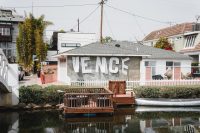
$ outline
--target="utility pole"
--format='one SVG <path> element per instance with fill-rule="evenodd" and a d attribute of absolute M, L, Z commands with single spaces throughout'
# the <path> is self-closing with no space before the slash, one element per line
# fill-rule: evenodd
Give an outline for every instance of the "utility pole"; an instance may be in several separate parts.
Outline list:
<path fill-rule="evenodd" d="M 103 32 L 102 34 L 103 30 L 103 12 L 104 0 L 101 0 L 100 4 L 101 6 L 101 13 L 100 26 L 100 42 L 102 45 L 103 41 L 103 34 L 102 36 Z"/>
<path fill-rule="evenodd" d="M 79 17 L 77 21 L 78 21 L 78 33 L 79 31 L 79 27 L 80 23 L 79 22 Z"/>

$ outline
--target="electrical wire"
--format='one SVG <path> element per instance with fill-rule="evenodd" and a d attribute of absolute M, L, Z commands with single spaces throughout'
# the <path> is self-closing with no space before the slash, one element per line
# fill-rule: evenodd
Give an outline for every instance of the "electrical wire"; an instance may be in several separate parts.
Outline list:
<path fill-rule="evenodd" d="M 135 21 L 140 31 L 143 35 L 145 38 L 146 35 L 142 29 L 141 26 L 137 20 L 136 16 L 135 18 L 134 16 L 135 20 Z"/>
<path fill-rule="evenodd" d="M 40 6 L 35 5 L 31 6 L 26 6 L 12 7 L 4 7 L 7 8 L 50 8 L 63 7 L 77 7 L 84 6 L 88 6 L 99 5 L 97 4 L 76 4 L 78 5 L 74 4 L 70 4 L 72 5 L 58 5 L 50 6 L 52 5 Z"/>
<path fill-rule="evenodd" d="M 161 21 L 156 19 L 151 18 L 138 15 L 124 10 L 120 9 L 116 7 L 110 6 L 112 5 L 105 4 L 106 6 L 115 10 L 128 14 L 132 16 L 138 17 L 143 19 L 156 22 L 161 23 L 167 24 L 171 24 L 172 22 Z"/>
<path fill-rule="evenodd" d="M 106 13 L 104 9 L 104 12 L 106 19 L 107 24 L 113 37 L 114 40 L 115 38 L 115 36 L 113 32 L 110 24 Z"/>
<path fill-rule="evenodd" d="M 99 5 L 91 12 L 82 20 L 81 20 L 79 24 L 81 24 L 90 17 L 90 16 L 96 12 L 96 10 L 101 6 Z M 77 24 L 73 26 L 72 29 L 74 29 L 79 25 Z"/>

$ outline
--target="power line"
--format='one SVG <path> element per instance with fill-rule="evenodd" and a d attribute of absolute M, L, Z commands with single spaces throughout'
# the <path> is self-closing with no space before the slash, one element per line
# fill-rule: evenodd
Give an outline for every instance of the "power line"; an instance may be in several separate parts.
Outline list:
<path fill-rule="evenodd" d="M 140 31 L 143 35 L 145 37 L 146 36 L 144 32 L 141 27 L 141 26 L 137 20 L 137 19 L 138 18 L 134 17 L 137 25 Z"/>
<path fill-rule="evenodd" d="M 48 5 L 44 6 L 46 5 L 42 6 L 36 6 L 38 5 L 30 6 L 25 6 L 11 7 L 4 7 L 7 8 L 50 8 L 63 7 L 75 7 L 86 6 L 90 6 L 99 5 L 97 4 L 76 4 L 78 5 L 74 4 L 71 4 L 67 5 L 53 5 L 55 6 Z"/>
<path fill-rule="evenodd" d="M 111 27 L 106 13 L 104 10 L 104 12 L 106 19 L 107 24 L 110 30 L 112 35 L 114 37 L 113 40 L 115 37 L 115 35 L 114 35 Z"/>
<path fill-rule="evenodd" d="M 101 5 L 98 5 L 94 10 L 87 15 L 84 19 L 79 22 L 79 25 L 81 24 L 86 20 L 94 13 L 95 13 L 95 12 L 99 7 Z M 78 24 L 77 24 L 73 26 L 72 29 L 76 28 L 78 25 Z"/>
<path fill-rule="evenodd" d="M 118 11 L 123 12 L 132 16 L 138 17 L 143 19 L 156 22 L 160 23 L 169 24 L 173 22 L 170 22 L 162 21 L 155 19 L 151 18 L 138 15 L 124 10 L 114 7 L 110 5 L 106 4 L 106 6 Z"/>

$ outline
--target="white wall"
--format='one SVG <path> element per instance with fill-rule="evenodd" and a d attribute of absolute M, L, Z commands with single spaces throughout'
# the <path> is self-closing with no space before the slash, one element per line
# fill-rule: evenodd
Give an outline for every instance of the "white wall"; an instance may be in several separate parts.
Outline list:
<path fill-rule="evenodd" d="M 66 61 L 64 62 L 65 61 L 61 61 L 61 59 L 58 59 L 58 70 L 57 68 L 58 72 L 58 77 L 57 78 L 58 82 L 62 82 L 68 84 L 70 84 L 70 79 L 67 74 L 67 58 L 66 56 Z"/>
<path fill-rule="evenodd" d="M 141 60 L 140 65 L 140 81 L 145 81 L 145 60 Z"/>
<path fill-rule="evenodd" d="M 67 51 L 71 49 L 77 48 L 75 47 L 61 47 L 61 44 L 64 43 L 80 43 L 82 47 L 83 46 L 97 41 L 97 38 L 95 33 L 86 33 L 74 32 L 70 32 L 68 33 L 58 33 L 58 47 L 59 53 Z"/>
<path fill-rule="evenodd" d="M 179 51 L 183 49 L 185 44 L 185 40 L 183 36 L 179 36 L 182 38 L 179 39 L 175 38 L 173 42 L 174 46 L 173 47 L 176 52 L 181 52 Z"/>
<path fill-rule="evenodd" d="M 47 51 L 47 54 L 46 61 L 58 61 L 58 59 L 57 58 L 53 58 L 52 56 L 57 54 L 57 51 Z"/>
<path fill-rule="evenodd" d="M 8 69 L 8 87 L 9 85 L 12 89 L 12 105 L 17 105 L 19 102 L 19 88 L 18 73 L 18 64 L 9 64 Z"/>
<path fill-rule="evenodd" d="M 183 74 L 184 75 L 188 74 L 186 73 L 191 73 L 191 65 L 192 61 L 190 60 L 185 60 L 184 62 L 184 59 L 181 63 L 181 71 Z"/>

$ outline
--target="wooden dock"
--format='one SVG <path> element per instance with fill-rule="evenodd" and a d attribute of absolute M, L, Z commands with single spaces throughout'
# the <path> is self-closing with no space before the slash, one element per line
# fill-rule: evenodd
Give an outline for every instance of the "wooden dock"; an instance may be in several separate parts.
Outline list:
<path fill-rule="evenodd" d="M 113 101 L 116 106 L 121 105 L 131 105 L 135 104 L 135 99 L 133 95 L 133 93 L 126 93 L 126 82 L 124 81 L 109 81 L 109 90 L 112 91 L 114 95 L 113 96 Z"/>
<path fill-rule="evenodd" d="M 114 110 L 114 107 L 116 107 L 119 105 L 132 105 L 135 103 L 135 99 L 132 93 L 127 94 L 125 90 L 126 89 L 126 85 L 125 81 L 110 81 L 109 84 L 109 89 L 97 87 L 83 87 L 73 88 L 67 89 L 65 94 L 64 95 L 64 113 L 67 114 L 89 114 L 108 113 L 113 114 Z"/>
<path fill-rule="evenodd" d="M 99 113 L 112 113 L 114 112 L 113 103 L 113 93 L 110 91 L 104 88 L 94 88 L 96 87 L 86 88 L 83 87 L 79 88 L 74 88 L 68 89 L 66 93 L 64 95 L 64 107 L 65 105 L 64 112 L 66 114 L 85 114 L 90 113 L 88 114 Z"/>

